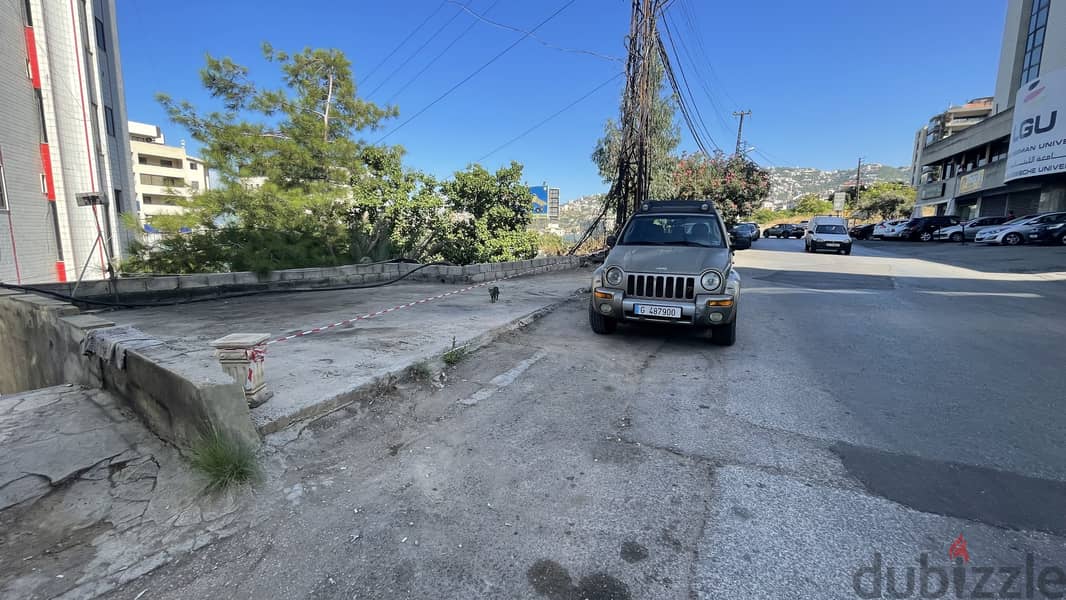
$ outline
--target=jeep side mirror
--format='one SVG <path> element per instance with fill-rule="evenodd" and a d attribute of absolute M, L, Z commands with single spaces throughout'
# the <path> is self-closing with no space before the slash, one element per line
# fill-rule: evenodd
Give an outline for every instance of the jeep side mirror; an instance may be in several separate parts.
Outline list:
<path fill-rule="evenodd" d="M 616 245 L 617 241 L 617 237 L 614 235 L 608 235 L 606 239 L 606 243 L 607 247 L 612 247 L 612 248 Z"/>

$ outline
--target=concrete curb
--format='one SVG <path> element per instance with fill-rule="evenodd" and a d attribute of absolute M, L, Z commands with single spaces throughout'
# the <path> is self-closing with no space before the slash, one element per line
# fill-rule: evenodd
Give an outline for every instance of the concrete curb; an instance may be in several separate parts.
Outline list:
<path fill-rule="evenodd" d="M 256 427 L 261 436 L 266 436 L 283 430 L 296 423 L 314 419 L 354 403 L 367 401 L 374 397 L 384 388 L 403 378 L 411 367 L 419 362 L 439 360 L 438 354 L 432 354 L 405 363 L 370 381 L 357 387 L 302 409 L 292 414 L 285 415 Z M 490 344 L 505 335 L 519 329 L 526 327 L 582 294 L 588 292 L 584 288 L 562 298 L 490 330 L 472 339 L 463 345 L 467 353 L 472 353 Z"/>

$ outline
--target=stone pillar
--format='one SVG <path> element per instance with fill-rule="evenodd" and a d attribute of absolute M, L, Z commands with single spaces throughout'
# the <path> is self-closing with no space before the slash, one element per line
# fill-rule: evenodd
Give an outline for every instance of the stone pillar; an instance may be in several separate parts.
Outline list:
<path fill-rule="evenodd" d="M 250 408 L 258 407 L 272 397 L 273 392 L 266 388 L 264 365 L 266 349 L 265 343 L 270 334 L 252 333 L 229 334 L 210 343 L 215 349 L 223 370 L 237 382 L 243 384 L 245 397 Z"/>

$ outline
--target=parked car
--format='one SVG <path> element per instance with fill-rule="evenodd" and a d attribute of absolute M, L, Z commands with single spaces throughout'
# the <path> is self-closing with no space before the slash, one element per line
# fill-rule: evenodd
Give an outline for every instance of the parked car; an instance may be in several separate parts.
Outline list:
<path fill-rule="evenodd" d="M 1009 218 L 1001 215 L 996 217 L 980 217 L 955 226 L 947 227 L 937 230 L 934 234 L 934 239 L 942 241 L 947 240 L 954 242 L 959 242 L 963 241 L 964 235 L 966 240 L 973 240 L 981 229 L 991 226 L 1004 224 Z"/>
<path fill-rule="evenodd" d="M 805 221 L 798 224 L 792 225 L 792 229 L 790 235 L 797 239 L 802 238 L 805 232 L 807 222 Z"/>
<path fill-rule="evenodd" d="M 784 237 L 783 233 L 786 227 L 791 227 L 790 225 L 782 224 L 775 224 L 770 227 L 762 232 L 764 237 L 768 238 L 773 237 L 779 238 Z"/>
<path fill-rule="evenodd" d="M 854 239 L 864 240 L 868 239 L 873 235 L 873 231 L 875 227 L 875 224 L 863 224 L 852 226 L 849 231 L 849 235 Z"/>
<path fill-rule="evenodd" d="M 830 250 L 843 254 L 851 254 L 852 240 L 848 233 L 846 219 L 839 217 L 826 217 L 813 217 L 809 223 L 804 238 L 806 252 L 816 252 L 820 250 Z"/>
<path fill-rule="evenodd" d="M 757 223 L 753 222 L 746 222 L 741 224 L 750 226 L 753 230 L 754 234 L 752 237 L 753 241 L 759 239 L 762 235 L 761 229 Z"/>
<path fill-rule="evenodd" d="M 1019 245 L 1026 242 L 1030 229 L 1030 225 L 1044 217 L 1049 213 L 1035 213 L 1010 220 L 1000 225 L 983 228 L 975 237 L 975 242 L 982 243 L 1012 245 Z"/>
<path fill-rule="evenodd" d="M 752 242 L 758 239 L 759 232 L 757 226 L 751 223 L 738 223 L 731 229 L 731 236 L 734 240 L 738 237 L 747 237 Z"/>
<path fill-rule="evenodd" d="M 738 235 L 736 244 L 729 244 L 726 229 L 712 202 L 695 201 L 665 201 L 646 203 L 626 222 L 619 237 L 607 239 L 611 250 L 603 264 L 594 271 L 591 284 L 592 292 L 588 310 L 590 327 L 597 334 L 612 334 L 620 322 L 654 322 L 710 329 L 712 343 L 727 346 L 735 343 L 737 306 L 741 297 L 740 276 L 733 268 L 733 251 L 750 247 L 750 237 Z"/>
<path fill-rule="evenodd" d="M 928 242 L 933 240 L 936 231 L 940 229 L 957 225 L 961 222 L 957 216 L 949 216 L 942 215 L 934 216 L 913 218 L 906 223 L 899 231 L 899 238 L 908 240 Z"/>
<path fill-rule="evenodd" d="M 899 237 L 899 230 L 906 224 L 909 219 L 895 219 L 891 220 L 887 220 L 875 225 L 872 236 L 876 239 L 896 238 Z"/>
<path fill-rule="evenodd" d="M 1029 243 L 1047 243 L 1061 245 L 1066 245 L 1066 212 L 1050 214 L 1039 222 L 1032 225 L 1028 235 L 1028 239 Z"/>

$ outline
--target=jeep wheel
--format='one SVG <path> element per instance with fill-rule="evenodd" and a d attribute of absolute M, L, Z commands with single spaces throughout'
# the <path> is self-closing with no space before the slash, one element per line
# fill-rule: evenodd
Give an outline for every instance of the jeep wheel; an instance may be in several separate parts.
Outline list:
<path fill-rule="evenodd" d="M 590 300 L 589 311 L 589 321 L 591 328 L 595 333 L 603 335 L 613 333 L 617 327 L 617 320 L 605 316 L 596 311 Z"/>
<path fill-rule="evenodd" d="M 1022 244 L 1024 240 L 1020 234 L 1016 232 L 1012 232 L 1003 237 L 1003 243 L 1007 245 L 1014 246 Z"/>
<path fill-rule="evenodd" d="M 949 241 L 957 243 L 962 242 L 963 238 L 963 234 L 960 232 L 952 232 L 949 237 Z"/>
<path fill-rule="evenodd" d="M 711 342 L 716 345 L 723 346 L 733 346 L 736 340 L 736 330 L 737 318 L 735 315 L 734 318 L 730 323 L 723 325 L 711 326 Z"/>

